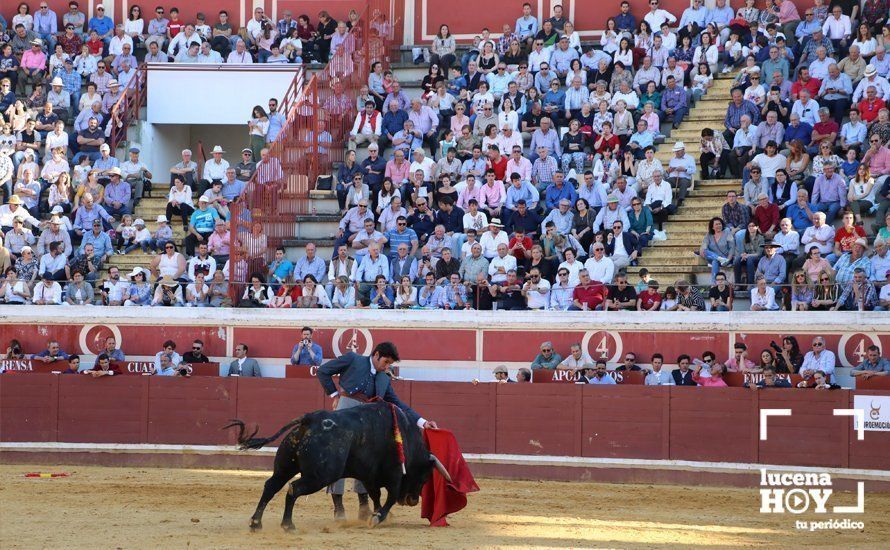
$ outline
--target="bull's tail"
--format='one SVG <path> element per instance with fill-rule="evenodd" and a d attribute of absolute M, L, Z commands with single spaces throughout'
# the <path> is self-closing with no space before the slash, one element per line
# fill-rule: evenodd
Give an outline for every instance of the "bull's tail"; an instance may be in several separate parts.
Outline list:
<path fill-rule="evenodd" d="M 238 439 L 239 449 L 244 450 L 255 449 L 259 449 L 274 441 L 287 431 L 295 427 L 300 425 L 303 417 L 293 420 L 287 424 L 272 436 L 265 438 L 259 438 L 255 437 L 259 430 L 258 426 L 250 435 L 246 435 L 245 425 L 243 421 L 235 419 L 221 429 L 226 429 L 234 427 L 239 427 Z"/>

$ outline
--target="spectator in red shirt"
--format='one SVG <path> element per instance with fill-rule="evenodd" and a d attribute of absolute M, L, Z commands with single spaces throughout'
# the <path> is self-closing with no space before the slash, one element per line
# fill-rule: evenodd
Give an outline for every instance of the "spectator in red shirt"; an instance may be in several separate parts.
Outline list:
<path fill-rule="evenodd" d="M 810 93 L 810 97 L 817 97 L 822 82 L 819 79 L 813 78 L 809 75 L 809 68 L 804 67 L 799 70 L 799 76 L 798 80 L 792 83 L 791 90 L 791 96 L 793 100 L 797 100 L 799 94 L 802 89 L 807 89 Z"/>
<path fill-rule="evenodd" d="M 638 294 L 637 311 L 658 311 L 660 307 L 662 299 L 658 290 L 659 286 L 657 280 L 649 280 L 647 289 Z"/>
<path fill-rule="evenodd" d="M 854 213 L 848 212 L 843 215 L 843 221 L 842 226 L 836 230 L 834 241 L 834 247 L 833 252 L 826 257 L 826 261 L 832 264 L 844 254 L 852 251 L 853 244 L 860 238 L 866 239 L 866 235 L 863 226 L 854 224 Z"/>
<path fill-rule="evenodd" d="M 521 227 L 516 227 L 514 235 L 510 240 L 508 245 L 509 253 L 513 255 L 516 258 L 519 265 L 531 257 L 531 251 L 533 244 L 532 239 L 526 235 L 525 230 Z"/>
<path fill-rule="evenodd" d="M 604 284 L 597 281 L 592 281 L 587 270 L 582 268 L 579 273 L 579 285 L 574 288 L 573 295 L 573 303 L 568 310 L 579 311 L 585 311 L 602 310 L 605 302 L 608 297 L 608 291 Z"/>
<path fill-rule="evenodd" d="M 495 145 L 490 145 L 488 153 L 488 167 L 494 170 L 496 180 L 501 181 L 507 181 L 506 174 L 506 170 L 508 161 L 507 157 L 501 155 L 499 148 Z"/>
<path fill-rule="evenodd" d="M 862 121 L 868 124 L 876 120 L 881 109 L 886 108 L 886 102 L 877 96 L 877 88 L 874 86 L 868 86 L 865 96 L 857 105 Z"/>
<path fill-rule="evenodd" d="M 830 113 L 829 109 L 825 107 L 821 107 L 818 111 L 820 121 L 813 126 L 813 130 L 811 135 L 812 143 L 823 142 L 827 141 L 833 146 L 837 138 L 840 129 L 838 123 L 830 117 Z M 817 152 L 814 147 L 813 153 Z"/>
<path fill-rule="evenodd" d="M 764 193 L 760 193 L 757 197 L 758 203 L 754 210 L 753 217 L 765 239 L 771 240 L 778 231 L 779 227 L 780 218 L 778 205 L 769 202 L 768 196 Z"/>
<path fill-rule="evenodd" d="M 93 368 L 86 371 L 89 375 L 95 378 L 114 375 L 121 375 L 120 371 L 117 365 L 112 365 L 109 356 L 104 353 L 99 355 Z"/>

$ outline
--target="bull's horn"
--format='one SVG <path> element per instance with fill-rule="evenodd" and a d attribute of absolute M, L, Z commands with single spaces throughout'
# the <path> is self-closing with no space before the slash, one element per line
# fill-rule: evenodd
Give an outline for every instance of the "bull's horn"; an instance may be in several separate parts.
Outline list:
<path fill-rule="evenodd" d="M 450 483 L 452 482 L 452 478 L 445 467 L 441 462 L 434 454 L 430 454 L 430 459 L 433 463 L 437 471 Z"/>

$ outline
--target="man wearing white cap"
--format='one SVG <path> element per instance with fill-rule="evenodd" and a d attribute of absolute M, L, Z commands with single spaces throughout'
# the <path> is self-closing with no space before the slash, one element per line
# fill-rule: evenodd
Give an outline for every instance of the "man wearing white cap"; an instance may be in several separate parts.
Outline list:
<path fill-rule="evenodd" d="M 67 120 L 71 107 L 71 98 L 69 93 L 63 89 L 64 83 L 60 77 L 56 76 L 50 83 L 50 89 L 47 95 L 46 102 L 52 105 L 53 111 L 60 119 Z"/>
<path fill-rule="evenodd" d="M 97 171 L 98 173 L 100 183 L 105 184 L 110 180 L 111 172 L 112 168 L 119 168 L 119 162 L 117 158 L 111 155 L 110 147 L 107 143 L 103 143 L 99 147 L 100 158 L 96 159 L 93 166 L 93 170 Z"/>
<path fill-rule="evenodd" d="M 852 102 L 855 104 L 865 97 L 865 92 L 869 86 L 875 86 L 877 92 L 877 97 L 890 102 L 890 85 L 887 78 L 878 75 L 878 72 L 874 65 L 870 64 L 866 66 L 864 76 L 857 85 L 852 97 Z"/>
<path fill-rule="evenodd" d="M 189 221 L 188 234 L 185 240 L 186 255 L 193 256 L 198 243 L 206 243 L 208 239 L 215 229 L 215 222 L 219 219 L 219 215 L 216 209 L 208 207 L 208 201 L 207 197 L 202 195 L 198 200 L 198 209 L 193 212 Z"/>
<path fill-rule="evenodd" d="M 667 181 L 671 184 L 673 188 L 678 189 L 678 196 L 677 207 L 681 206 L 685 199 L 693 177 L 695 173 L 695 162 L 693 158 L 685 152 L 685 144 L 681 141 L 677 141 L 673 147 L 674 156 L 670 161 L 667 170 Z"/>
<path fill-rule="evenodd" d="M 203 194 L 212 184 L 215 181 L 223 182 L 226 178 L 226 172 L 230 166 L 228 161 L 223 158 L 225 152 L 220 145 L 215 145 L 211 152 L 212 158 L 205 163 L 202 179 L 198 186 L 198 193 Z"/>

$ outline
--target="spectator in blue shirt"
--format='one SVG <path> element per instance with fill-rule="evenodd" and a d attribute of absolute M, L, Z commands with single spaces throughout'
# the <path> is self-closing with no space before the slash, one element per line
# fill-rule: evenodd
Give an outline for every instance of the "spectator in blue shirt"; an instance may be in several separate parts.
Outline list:
<path fill-rule="evenodd" d="M 785 128 L 784 141 L 789 144 L 795 139 L 800 141 L 805 148 L 809 145 L 811 141 L 812 127 L 809 123 L 801 121 L 799 114 L 793 112 L 790 116 L 790 124 Z"/>
<path fill-rule="evenodd" d="M 115 26 L 113 20 L 105 15 L 105 7 L 101 4 L 96 7 L 96 16 L 90 18 L 88 25 L 88 30 L 91 31 L 95 30 L 103 41 L 106 48 L 108 46 L 113 35 Z"/>
<path fill-rule="evenodd" d="M 305 325 L 301 331 L 302 339 L 294 347 L 291 356 L 291 365 L 306 365 L 317 366 L 321 365 L 322 359 L 322 347 L 312 341 L 313 329 Z"/>
<path fill-rule="evenodd" d="M 47 363 L 63 360 L 67 360 L 70 355 L 61 349 L 58 341 L 51 340 L 47 342 L 47 348 L 39 353 L 32 355 L 32 360 L 38 360 Z"/>
<path fill-rule="evenodd" d="M 813 213 L 815 210 L 815 206 L 808 202 L 809 195 L 806 189 L 798 189 L 796 202 L 787 207 L 786 216 L 791 219 L 793 225 L 796 230 L 801 233 L 813 224 L 812 219 Z"/>
<path fill-rule="evenodd" d="M 545 204 L 547 209 L 550 210 L 558 208 L 559 204 L 562 199 L 568 199 L 570 205 L 575 203 L 577 199 L 577 195 L 573 186 L 565 183 L 565 174 L 561 171 L 555 171 L 553 181 L 546 189 L 545 194 Z"/>

